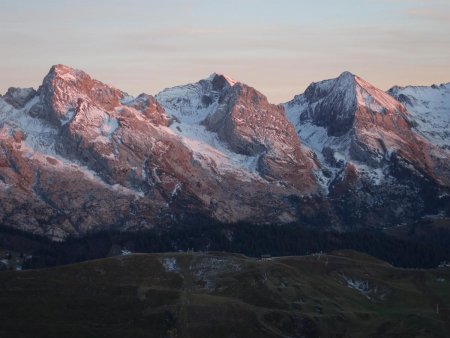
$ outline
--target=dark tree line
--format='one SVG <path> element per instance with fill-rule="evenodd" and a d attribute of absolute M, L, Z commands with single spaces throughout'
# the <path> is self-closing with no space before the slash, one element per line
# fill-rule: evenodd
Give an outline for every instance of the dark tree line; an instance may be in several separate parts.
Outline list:
<path fill-rule="evenodd" d="M 423 268 L 436 267 L 441 261 L 450 261 L 450 228 L 421 227 L 417 228 L 411 227 L 407 233 L 400 236 L 394 236 L 375 229 L 362 229 L 349 232 L 326 231 L 322 229 L 307 228 L 297 224 L 279 225 L 255 225 L 247 223 L 221 224 L 210 220 L 198 219 L 183 224 L 166 227 L 158 227 L 150 230 L 134 232 L 102 231 L 88 234 L 82 237 L 72 237 L 63 242 L 53 242 L 41 237 L 31 235 L 7 228 L 0 227 L 0 247 L 33 254 L 33 258 L 26 262 L 25 268 L 34 268 L 61 265 L 120 254 L 120 249 L 126 249 L 135 252 L 153 252 L 184 251 L 191 249 L 198 251 L 222 251 L 240 253 L 250 256 L 259 256 L 263 254 L 269 254 L 273 256 L 302 255 L 318 252 L 328 252 L 341 249 L 351 249 L 366 253 L 400 267 Z"/>

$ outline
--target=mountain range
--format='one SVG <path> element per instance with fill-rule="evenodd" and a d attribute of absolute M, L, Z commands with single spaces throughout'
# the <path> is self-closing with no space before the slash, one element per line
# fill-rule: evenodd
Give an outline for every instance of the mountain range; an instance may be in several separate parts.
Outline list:
<path fill-rule="evenodd" d="M 60 64 L 52 67 L 39 88 L 10 88 L 0 99 L 0 224 L 58 240 L 96 230 L 138 230 L 182 222 L 187 219 L 203 217 L 226 223 L 243 221 L 258 224 L 299 223 L 312 226 L 340 229 L 389 226 L 410 221 L 428 214 L 450 214 L 450 83 L 428 87 L 394 87 L 384 92 L 352 73 L 345 72 L 336 78 L 310 84 L 304 93 L 281 105 L 271 104 L 262 93 L 225 75 L 214 74 L 198 82 L 166 89 L 154 96 L 143 94 L 136 97 L 94 79 L 84 72 Z"/>

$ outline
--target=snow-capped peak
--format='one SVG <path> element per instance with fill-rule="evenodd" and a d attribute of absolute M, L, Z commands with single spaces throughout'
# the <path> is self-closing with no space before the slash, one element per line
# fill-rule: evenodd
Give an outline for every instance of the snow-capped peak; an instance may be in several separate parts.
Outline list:
<path fill-rule="evenodd" d="M 50 71 L 39 90 L 11 88 L 0 100 L 0 219 L 19 228 L 45 234 L 48 230 L 73 234 L 125 224 L 124 230 L 184 219 L 187 211 L 226 222 L 249 221 L 259 223 L 301 222 L 322 225 L 325 218 L 332 227 L 384 226 L 414 219 L 428 211 L 426 205 L 436 205 L 436 214 L 448 205 L 446 195 L 450 188 L 450 153 L 429 143 L 424 136 L 444 146 L 449 138 L 449 86 L 425 89 L 401 89 L 402 102 L 412 102 L 420 115 L 408 114 L 399 102 L 350 72 L 344 72 L 335 78 L 311 84 L 308 89 L 285 106 L 272 105 L 259 91 L 217 72 L 195 83 L 165 89 L 154 98 L 144 94 L 134 98 L 121 91 L 94 79 L 84 72 L 62 65 L 55 65 Z M 417 126 L 408 119 L 419 116 L 423 118 Z M 295 130 L 286 118 L 286 114 L 295 126 Z M 419 136 L 412 126 L 423 132 Z"/>
<path fill-rule="evenodd" d="M 337 81 L 341 82 L 342 83 L 350 83 L 354 81 L 356 77 L 357 76 L 348 71 L 343 71 L 345 72 L 341 73 L 337 79 Z"/>
<path fill-rule="evenodd" d="M 234 86 L 237 82 L 225 75 L 214 73 L 208 77 L 197 82 L 165 89 L 156 95 L 156 99 L 164 108 L 168 114 L 175 117 L 179 120 L 198 123 L 204 119 L 217 108 L 220 95 L 225 91 Z"/>
<path fill-rule="evenodd" d="M 405 105 L 414 120 L 414 128 L 418 131 L 433 143 L 445 149 L 450 149 L 450 83 L 445 84 L 428 86 L 411 86 L 403 87 L 395 86 L 387 92 Z"/>
<path fill-rule="evenodd" d="M 403 106 L 389 95 L 351 72 L 345 71 L 336 78 L 313 83 L 307 88 L 304 94 L 298 95 L 292 100 L 286 104 L 286 109 L 291 118 L 297 123 L 301 114 L 303 120 L 312 119 L 319 119 L 318 124 L 329 129 L 334 134 L 344 132 L 347 130 L 336 130 L 333 122 L 338 122 L 344 120 L 348 120 L 345 127 L 351 127 L 351 123 L 358 108 L 362 107 L 371 112 L 383 114 L 389 112 L 395 113 L 400 112 L 407 113 Z M 310 109 L 302 109 L 301 107 L 309 107 Z M 300 114 L 295 114 L 294 111 L 301 112 Z"/>
<path fill-rule="evenodd" d="M 213 72 L 207 79 L 207 80 L 212 81 L 217 78 L 217 77 L 222 78 L 232 87 L 233 86 L 237 83 L 240 82 L 233 79 L 227 75 L 225 74 L 217 73 Z"/>
<path fill-rule="evenodd" d="M 375 87 L 358 76 L 348 72 L 343 72 L 339 77 L 311 84 L 303 94 L 297 96 L 284 106 L 288 117 L 295 126 L 300 139 L 314 151 L 323 164 L 329 165 L 329 170 L 333 171 L 349 161 L 356 161 L 360 164 L 372 166 L 374 170 L 378 170 L 385 155 L 398 148 L 412 138 L 408 114 L 403 105 L 383 91 Z M 359 154 L 357 149 L 364 144 L 364 150 Z"/>

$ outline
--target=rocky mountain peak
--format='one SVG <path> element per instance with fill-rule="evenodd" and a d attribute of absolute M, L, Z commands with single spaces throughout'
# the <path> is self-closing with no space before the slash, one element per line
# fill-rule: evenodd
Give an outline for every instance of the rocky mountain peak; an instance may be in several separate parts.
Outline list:
<path fill-rule="evenodd" d="M 91 78 L 88 74 L 81 70 L 75 69 L 71 67 L 61 64 L 56 64 L 51 67 L 47 75 L 48 76 L 58 76 L 67 80 L 74 80 L 74 78 L 80 77 Z"/>
<path fill-rule="evenodd" d="M 318 82 L 314 82 L 309 85 L 305 91 L 306 92 L 302 95 L 295 96 L 298 100 L 304 95 L 311 101 L 315 102 L 330 94 L 334 91 L 335 92 L 354 92 L 356 84 L 355 79 L 355 75 L 347 71 L 342 73 L 339 77 L 333 79 L 325 80 Z"/>
<path fill-rule="evenodd" d="M 115 88 L 93 79 L 85 72 L 62 65 L 56 65 L 51 67 L 50 71 L 44 79 L 41 87 L 39 90 L 41 98 L 41 106 L 35 109 L 35 115 L 40 115 L 56 126 L 64 124 L 73 116 L 74 112 L 88 106 L 94 106 L 102 110 L 108 111 L 112 110 L 120 104 L 119 100 L 124 97 L 124 93 Z"/>
<path fill-rule="evenodd" d="M 212 73 L 207 79 L 207 80 L 211 81 L 213 90 L 221 91 L 225 88 L 234 86 L 234 85 L 239 82 L 232 79 L 232 78 L 224 74 Z"/>
<path fill-rule="evenodd" d="M 282 108 L 269 103 L 266 97 L 253 88 L 243 84 L 239 83 L 221 95 L 217 109 L 207 116 L 203 122 L 210 131 L 217 132 L 220 138 L 229 144 L 229 145 L 235 152 L 253 156 L 263 152 L 266 148 L 263 134 L 267 131 L 265 129 L 269 119 L 277 123 L 283 114 Z"/>
<path fill-rule="evenodd" d="M 287 119 L 282 106 L 271 104 L 263 94 L 248 85 L 237 83 L 227 91 L 223 92 L 219 99 L 217 108 L 208 115 L 202 123 L 206 126 L 208 130 L 213 132 L 235 152 L 247 156 L 253 156 L 258 158 L 257 169 L 264 177 L 272 179 L 283 180 L 296 187 L 313 190 L 317 189 L 316 183 L 312 173 L 314 166 L 313 162 L 304 151 L 293 127 Z"/>
<path fill-rule="evenodd" d="M 244 220 L 258 223 L 304 221 L 314 223 L 321 213 L 326 214 L 327 223 L 338 226 L 375 225 L 398 222 L 435 211 L 449 201 L 450 165 L 448 153 L 427 141 L 409 121 L 412 116 L 397 100 L 350 72 L 345 72 L 336 78 L 311 84 L 306 91 L 284 106 L 271 104 L 264 95 L 254 88 L 216 73 L 198 82 L 166 89 L 155 97 L 145 94 L 134 97 L 92 78 L 84 72 L 60 64 L 52 67 L 37 93 L 31 89 L 10 89 L 0 100 L 0 222 L 57 238 L 102 228 L 139 229 L 189 217 L 189 213 L 228 222 Z M 424 95 L 422 89 L 415 93 L 403 91 L 413 102 L 438 102 L 443 117 L 449 104 L 442 101 L 446 94 L 445 88 L 431 88 Z"/>
<path fill-rule="evenodd" d="M 173 87 L 165 89 L 156 95 L 156 99 L 164 108 L 168 114 L 179 120 L 189 120 L 195 122 L 201 122 L 217 105 L 222 92 L 228 90 L 231 86 L 226 77 L 213 73 L 208 77 L 197 82 Z"/>
<path fill-rule="evenodd" d="M 414 130 L 415 121 L 404 105 L 385 92 L 377 88 L 360 77 L 345 71 L 337 78 L 311 84 L 304 94 L 296 95 L 293 100 L 285 104 L 286 114 L 295 126 L 301 140 L 313 149 L 324 170 L 324 181 L 330 195 L 340 196 L 343 191 L 349 191 L 350 186 L 357 187 L 358 191 L 368 186 L 375 190 L 385 186 L 386 182 L 391 185 L 408 186 L 415 180 L 415 185 L 432 186 L 449 186 L 450 178 L 450 162 L 442 159 L 449 157 Z M 398 202 L 405 210 L 414 204 L 414 208 L 422 209 L 425 202 L 413 203 L 401 199 L 414 194 L 411 190 L 400 195 Z M 356 197 L 349 196 L 345 198 L 352 203 L 367 203 L 368 210 L 373 211 L 370 207 L 373 196 L 369 195 Z M 384 194 L 390 194 L 390 188 L 377 193 L 376 198 L 388 201 L 390 197 L 379 198 Z M 414 103 L 418 99 L 410 95 L 409 100 Z M 430 102 L 438 102 L 442 99 L 437 97 Z M 390 205 L 386 204 L 383 208 L 390 211 Z M 351 171 L 353 180 L 347 180 Z M 350 203 L 342 208 L 350 209 Z M 444 133 L 438 135 L 445 139 Z M 429 89 L 437 92 L 437 89 Z"/>
<path fill-rule="evenodd" d="M 343 72 L 340 76 L 334 79 L 313 83 L 307 88 L 304 94 L 298 95 L 291 101 L 286 104 L 286 109 L 290 112 L 297 110 L 302 112 L 298 116 L 299 120 L 304 121 L 311 121 L 316 125 L 325 128 L 329 136 L 338 137 L 343 136 L 355 127 L 355 122 L 359 120 L 371 121 L 371 123 L 384 123 L 384 118 L 377 117 L 377 114 L 396 116 L 395 119 L 399 118 L 407 121 L 407 112 L 403 105 L 385 92 L 377 88 L 361 78 L 349 72 Z"/>
<path fill-rule="evenodd" d="M 356 75 L 350 71 L 343 71 L 338 77 L 338 79 L 354 79 Z"/>
<path fill-rule="evenodd" d="M 357 78 L 357 76 L 349 71 L 345 71 L 339 75 L 336 79 L 335 82 L 335 87 L 352 88 L 355 84 L 355 82 Z"/>
<path fill-rule="evenodd" d="M 4 100 L 15 108 L 20 109 L 24 107 L 26 103 L 28 103 L 31 99 L 37 95 L 37 92 L 32 88 L 20 88 L 10 87 L 3 97 L 2 96 L 3 100 Z"/>
<path fill-rule="evenodd" d="M 169 114 L 177 118 L 173 130 L 181 135 L 190 135 L 195 130 L 194 138 L 205 140 L 216 148 L 218 143 L 232 155 L 245 158 L 245 162 L 253 163 L 253 170 L 271 180 L 282 180 L 295 187 L 311 191 L 317 188 L 312 172 L 314 165 L 311 160 L 303 150 L 294 129 L 285 116 L 283 107 L 270 104 L 265 96 L 252 87 L 235 81 L 224 75 L 213 74 L 209 77 L 196 83 L 167 89 L 155 96 Z"/>

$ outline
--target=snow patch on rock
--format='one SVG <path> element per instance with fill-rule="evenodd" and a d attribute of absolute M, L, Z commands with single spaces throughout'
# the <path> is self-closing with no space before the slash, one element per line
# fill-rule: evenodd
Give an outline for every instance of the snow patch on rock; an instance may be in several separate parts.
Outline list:
<path fill-rule="evenodd" d="M 370 293 L 369 283 L 367 280 L 355 279 L 347 277 L 345 277 L 346 282 L 348 287 L 353 289 L 359 292 L 369 299 L 371 299 L 370 298 L 369 291 Z"/>
<path fill-rule="evenodd" d="M 373 302 L 374 301 L 384 301 L 388 296 L 391 292 L 391 290 L 385 286 L 375 283 L 365 279 L 342 276 L 346 283 L 348 287 L 357 291 L 369 300 Z"/>
<path fill-rule="evenodd" d="M 54 127 L 48 124 L 44 121 L 38 118 L 34 118 L 28 114 L 30 108 L 40 100 L 36 97 L 27 103 L 25 107 L 21 109 L 16 109 L 0 98 L 0 128 L 9 128 L 12 130 L 17 130 L 23 132 L 25 135 L 25 143 L 33 152 L 36 151 L 54 155 L 55 153 L 54 146 L 55 138 L 57 131 Z"/>
<path fill-rule="evenodd" d="M 190 148 L 193 153 L 196 160 L 203 165 L 208 167 L 212 167 L 221 172 L 233 172 L 239 177 L 245 179 L 259 179 L 257 172 L 257 163 L 260 156 L 247 156 L 233 152 L 228 146 L 219 139 L 216 133 L 208 131 L 202 123 L 208 116 L 215 112 L 218 106 L 218 102 L 221 91 L 213 87 L 213 79 L 218 76 L 223 76 L 230 87 L 238 83 L 225 75 L 219 75 L 214 73 L 208 78 L 195 83 L 171 88 L 165 90 L 156 95 L 156 99 L 173 119 L 170 130 L 179 136 L 184 144 Z"/>
<path fill-rule="evenodd" d="M 196 159 L 202 163 L 208 165 L 212 165 L 219 170 L 227 171 L 242 170 L 255 174 L 257 177 L 257 166 L 258 156 L 248 156 L 235 153 L 228 148 L 224 143 L 220 141 L 216 133 L 208 131 L 205 126 L 199 124 L 181 123 L 176 122 L 171 125 L 170 129 L 181 137 L 182 142 L 192 150 Z"/>
<path fill-rule="evenodd" d="M 165 257 L 161 259 L 160 260 L 160 261 L 164 268 L 166 272 L 178 272 L 179 270 L 178 266 L 177 265 L 177 261 L 175 257 Z"/>
<path fill-rule="evenodd" d="M 103 119 L 103 123 L 100 129 L 101 133 L 105 136 L 107 136 L 110 140 L 114 133 L 118 128 L 119 127 L 119 123 L 117 119 L 110 117 L 112 116 L 107 116 L 107 117 Z"/>
<path fill-rule="evenodd" d="M 403 103 L 411 114 L 412 118 L 416 122 L 415 129 L 433 143 L 443 148 L 450 149 L 450 83 L 429 87 L 423 86 L 393 87 L 387 92 Z"/>

